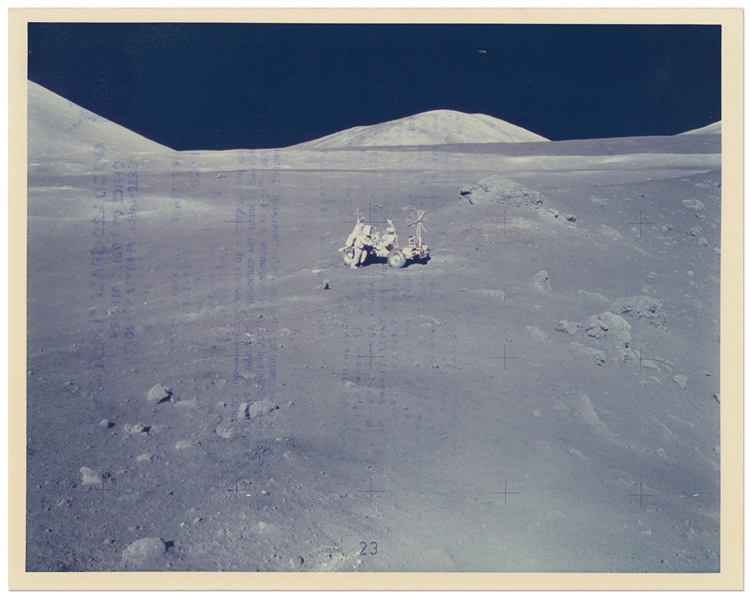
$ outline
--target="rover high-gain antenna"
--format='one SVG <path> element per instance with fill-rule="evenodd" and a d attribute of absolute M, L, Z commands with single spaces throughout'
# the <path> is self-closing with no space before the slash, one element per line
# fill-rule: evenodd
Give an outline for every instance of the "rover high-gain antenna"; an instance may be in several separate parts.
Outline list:
<path fill-rule="evenodd" d="M 416 236 L 418 245 L 422 243 L 421 240 L 421 234 L 423 231 L 427 232 L 422 223 L 422 220 L 426 212 L 425 210 L 421 210 L 410 213 L 407 225 L 409 227 L 415 227 L 415 236 Z"/>

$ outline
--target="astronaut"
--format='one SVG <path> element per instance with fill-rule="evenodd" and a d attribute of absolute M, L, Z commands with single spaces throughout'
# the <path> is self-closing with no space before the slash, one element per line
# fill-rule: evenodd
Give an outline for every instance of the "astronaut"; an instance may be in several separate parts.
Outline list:
<path fill-rule="evenodd" d="M 387 219 L 388 225 L 383 235 L 380 239 L 380 246 L 387 250 L 391 249 L 390 247 L 395 243 L 396 239 L 396 235 L 395 228 L 393 222 L 389 219 Z"/>
<path fill-rule="evenodd" d="M 367 248 L 374 246 L 374 242 L 371 236 L 372 236 L 373 227 L 370 225 L 365 225 L 355 239 L 353 244 L 354 246 L 354 256 L 349 268 L 357 269 L 360 264 L 364 263 L 367 253 Z"/>
<path fill-rule="evenodd" d="M 363 229 L 364 225 L 364 217 L 359 217 L 355 226 L 352 232 L 347 239 L 344 246 L 352 246 L 357 238 L 361 233 Z"/>

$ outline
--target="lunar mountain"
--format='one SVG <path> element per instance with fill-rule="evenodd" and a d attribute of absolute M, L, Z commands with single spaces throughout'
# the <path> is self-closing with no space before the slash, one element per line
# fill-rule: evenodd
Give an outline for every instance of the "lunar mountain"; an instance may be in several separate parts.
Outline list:
<path fill-rule="evenodd" d="M 28 571 L 565 572 L 717 573 L 720 559 L 719 351 L 721 147 L 719 125 L 680 136 L 551 142 L 487 117 L 442 111 L 346 132 L 288 149 L 172 152 L 29 82 L 28 109 L 28 210 L 26 567 Z M 401 244 L 413 232 L 408 215 L 421 210 L 431 259 L 396 269 L 377 259 L 356 270 L 346 267 L 338 251 L 360 215 L 380 233 L 391 218 Z"/>

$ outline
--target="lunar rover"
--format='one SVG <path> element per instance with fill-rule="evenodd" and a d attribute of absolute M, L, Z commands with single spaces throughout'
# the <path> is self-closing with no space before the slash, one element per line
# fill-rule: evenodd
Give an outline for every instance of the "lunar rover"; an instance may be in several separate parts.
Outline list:
<path fill-rule="evenodd" d="M 357 240 L 361 241 L 360 245 L 365 255 L 360 257 L 359 264 L 365 264 L 370 257 L 386 258 L 386 262 L 390 267 L 399 268 L 405 267 L 408 261 L 428 258 L 430 254 L 430 248 L 422 240 L 421 234 L 425 229 L 421 222 L 426 212 L 422 210 L 410 215 L 410 219 L 407 224 L 410 227 L 415 227 L 415 235 L 410 235 L 406 246 L 400 248 L 393 224 L 390 220 L 389 226 L 383 234 L 372 232 L 372 226 L 367 225 L 363 226 L 360 221 L 347 241 L 347 245 L 339 249 L 344 263 L 348 266 L 352 266 L 359 254 L 357 247 Z"/>

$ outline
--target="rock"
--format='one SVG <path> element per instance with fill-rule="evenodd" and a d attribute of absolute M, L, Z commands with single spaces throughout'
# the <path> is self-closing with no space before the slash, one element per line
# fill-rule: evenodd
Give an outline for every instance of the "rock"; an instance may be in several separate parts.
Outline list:
<path fill-rule="evenodd" d="M 608 338 L 618 346 L 626 346 L 631 340 L 631 326 L 623 317 L 616 315 L 609 311 L 589 317 L 585 330 L 586 335 L 598 339 Z"/>
<path fill-rule="evenodd" d="M 603 302 L 610 302 L 610 299 L 598 292 L 591 292 L 583 290 L 578 290 L 577 294 L 588 300 Z"/>
<path fill-rule="evenodd" d="M 234 422 L 230 421 L 225 421 L 218 424 L 215 429 L 215 433 L 221 437 L 226 439 L 230 439 L 234 437 L 235 433 L 235 426 Z"/>
<path fill-rule="evenodd" d="M 242 418 L 249 420 L 268 414 L 274 410 L 276 410 L 280 407 L 268 399 L 261 400 L 263 401 L 249 402 L 242 402 L 238 408 L 238 415 Z"/>
<path fill-rule="evenodd" d="M 585 334 L 590 337 L 597 339 L 601 339 L 606 337 L 608 329 L 608 325 L 595 316 L 589 318 L 587 325 L 585 328 Z"/>
<path fill-rule="evenodd" d="M 592 203 L 598 206 L 607 206 L 609 201 L 605 198 L 601 198 L 594 195 L 591 195 L 590 199 Z"/>
<path fill-rule="evenodd" d="M 720 394 L 718 393 L 714 393 L 713 395 L 713 399 L 715 399 L 717 403 L 720 403 Z"/>
<path fill-rule="evenodd" d="M 474 289 L 469 291 L 474 294 L 490 298 L 496 299 L 502 302 L 505 301 L 506 296 L 504 291 L 500 290 L 488 289 Z"/>
<path fill-rule="evenodd" d="M 721 187 L 721 183 L 713 180 L 706 179 L 702 181 L 695 183 L 695 187 L 704 188 Z"/>
<path fill-rule="evenodd" d="M 576 222 L 576 218 L 575 215 L 571 214 L 570 214 L 565 217 L 566 221 L 571 222 Z"/>
<path fill-rule="evenodd" d="M 601 350 L 596 350 L 575 342 L 571 342 L 571 350 L 574 354 L 588 358 L 597 366 L 604 366 L 606 361 L 606 354 Z"/>
<path fill-rule="evenodd" d="M 537 208 L 537 213 L 543 218 L 548 220 L 553 221 L 559 217 L 559 211 L 555 209 L 551 208 Z"/>
<path fill-rule="evenodd" d="M 561 320 L 555 327 L 556 331 L 568 333 L 570 335 L 574 335 L 581 325 L 581 323 L 575 322 L 570 322 L 566 320 Z"/>
<path fill-rule="evenodd" d="M 686 390 L 687 388 L 687 377 L 683 375 L 675 375 L 672 380 L 674 382 L 679 386 L 681 390 Z"/>
<path fill-rule="evenodd" d="M 193 398 L 188 400 L 180 400 L 174 405 L 177 407 L 189 409 L 195 409 L 199 408 L 199 403 L 197 399 Z"/>
<path fill-rule="evenodd" d="M 472 204 L 490 203 L 494 202 L 517 207 L 532 205 L 541 205 L 547 202 L 543 195 L 518 183 L 500 176 L 495 175 L 486 178 L 471 186 L 465 186 L 458 192 Z"/>
<path fill-rule="evenodd" d="M 647 321 L 652 326 L 665 330 L 667 329 L 667 318 L 663 307 L 660 301 L 645 295 L 622 298 L 615 301 L 612 306 L 612 312 L 621 315 L 627 315 L 638 319 Z"/>
<path fill-rule="evenodd" d="M 606 324 L 611 331 L 631 331 L 631 325 L 624 318 L 609 311 L 606 311 L 597 316 L 598 319 Z"/>
<path fill-rule="evenodd" d="M 537 340 L 543 343 L 545 343 L 549 338 L 548 334 L 544 330 L 539 327 L 535 326 L 527 326 L 526 328 L 530 333 L 533 339 Z"/>
<path fill-rule="evenodd" d="M 159 384 L 155 384 L 147 393 L 147 401 L 152 404 L 158 404 L 164 401 L 171 399 L 172 393 L 170 389 L 166 388 Z"/>
<path fill-rule="evenodd" d="M 579 450 L 575 448 L 571 447 L 567 449 L 567 453 L 570 455 L 574 455 L 578 457 L 580 459 L 584 461 L 588 460 L 587 459 L 580 450 Z"/>
<path fill-rule="evenodd" d="M 138 423 L 138 424 L 131 426 L 129 432 L 131 434 L 137 434 L 148 433 L 148 432 L 150 428 L 144 425 L 146 424 L 142 423 Z"/>
<path fill-rule="evenodd" d="M 552 292 L 552 287 L 549 281 L 549 276 L 546 270 L 540 270 L 534 277 L 533 282 L 533 286 L 537 289 L 544 292 Z"/>
<path fill-rule="evenodd" d="M 102 474 L 95 470 L 84 466 L 79 469 L 82 479 L 81 485 L 88 486 L 101 487 L 103 484 L 103 478 Z"/>
<path fill-rule="evenodd" d="M 705 205 L 700 200 L 696 199 L 685 199 L 681 202 L 686 207 L 696 211 L 705 211 Z"/>
<path fill-rule="evenodd" d="M 107 419 L 102 419 L 104 420 L 100 421 L 99 426 L 105 429 L 107 429 L 111 428 L 114 424 L 112 423 Z"/>
<path fill-rule="evenodd" d="M 186 449 L 190 447 L 191 447 L 192 443 L 188 440 L 181 440 L 176 443 L 175 448 L 175 449 L 180 450 Z"/>
<path fill-rule="evenodd" d="M 129 545 L 122 553 L 122 561 L 127 566 L 141 570 L 149 570 L 149 567 L 157 567 L 162 560 L 166 551 L 166 545 L 163 539 L 159 538 L 142 538 Z"/>

